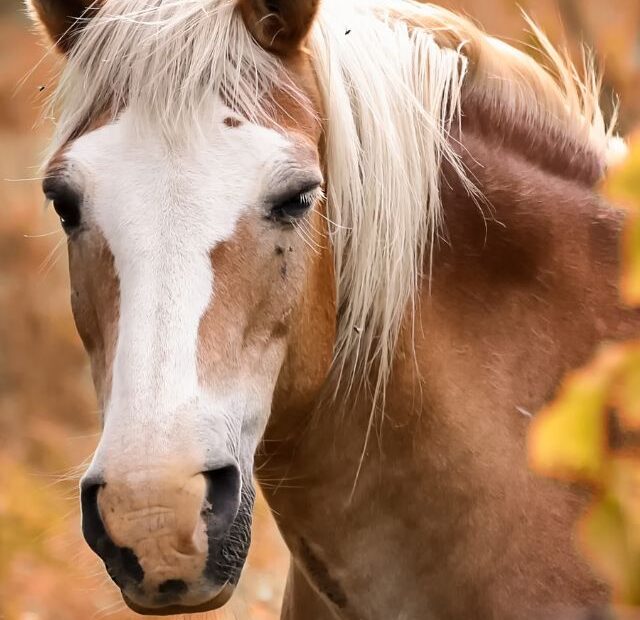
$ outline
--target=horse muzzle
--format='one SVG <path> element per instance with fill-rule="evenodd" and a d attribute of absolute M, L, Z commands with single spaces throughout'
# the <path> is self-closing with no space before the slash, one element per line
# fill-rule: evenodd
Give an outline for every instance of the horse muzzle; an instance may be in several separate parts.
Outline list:
<path fill-rule="evenodd" d="M 124 600 L 130 608 L 138 613 L 159 615 L 205 611 L 218 608 L 230 599 L 238 580 L 249 548 L 251 517 L 254 494 L 250 483 L 244 486 L 238 464 L 230 464 L 193 475 L 186 475 L 178 467 L 114 476 L 87 475 L 81 485 L 82 525 L 84 537 L 91 548 L 103 560 L 108 573 L 121 590 Z"/>

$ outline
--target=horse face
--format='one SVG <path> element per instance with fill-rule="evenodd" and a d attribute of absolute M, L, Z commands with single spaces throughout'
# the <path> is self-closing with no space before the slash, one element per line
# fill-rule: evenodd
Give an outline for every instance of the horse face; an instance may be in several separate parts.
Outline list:
<path fill-rule="evenodd" d="M 322 176 L 318 156 L 320 135 L 315 110 L 291 110 L 270 127 L 247 122 L 217 98 L 202 104 L 201 123 L 194 135 L 169 143 L 140 118 L 145 112 L 130 106 L 72 140 L 50 165 L 43 189 L 57 210 L 68 234 L 73 314 L 90 358 L 103 416 L 103 436 L 81 484 L 84 534 L 89 545 L 102 559 L 129 606 L 140 613 L 182 613 L 216 608 L 228 600 L 237 582 L 248 550 L 253 496 L 251 477 L 254 454 L 268 419 L 275 387 L 286 355 L 292 321 L 305 294 L 309 265 L 319 242 Z M 261 17 L 255 10 L 246 9 L 253 20 Z"/>

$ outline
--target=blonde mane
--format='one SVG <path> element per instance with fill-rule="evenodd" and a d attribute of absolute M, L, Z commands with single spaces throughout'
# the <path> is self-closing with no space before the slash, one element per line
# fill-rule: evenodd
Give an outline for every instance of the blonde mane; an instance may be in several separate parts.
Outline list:
<path fill-rule="evenodd" d="M 483 33 L 471 22 L 444 9 L 407 0 L 324 0 L 308 45 L 325 106 L 328 217 L 336 266 L 339 321 L 334 363 L 344 385 L 352 386 L 358 377 L 374 376 L 370 386 L 375 402 L 381 402 L 392 365 L 395 347 L 407 308 L 414 304 L 442 223 L 439 174 L 443 161 L 449 162 L 471 192 L 476 191 L 466 177 L 450 133 L 461 120 L 461 107 L 468 96 L 505 108 L 512 117 L 533 120 L 535 126 L 559 133 L 604 161 L 610 136 L 598 105 L 599 82 L 590 68 L 584 81 L 572 66 L 531 23 L 548 60 L 546 69 L 521 52 Z M 257 45 L 244 25 L 234 0 L 107 0 L 96 16 L 88 20 L 64 71 L 54 103 L 61 112 L 53 150 L 61 146 L 97 118 L 131 105 L 144 112 L 143 119 L 156 124 L 169 140 L 182 139 L 197 130 L 201 105 L 219 92 L 249 119 L 260 121 L 273 104 L 268 93 L 280 89 L 296 90 L 280 61 Z"/>

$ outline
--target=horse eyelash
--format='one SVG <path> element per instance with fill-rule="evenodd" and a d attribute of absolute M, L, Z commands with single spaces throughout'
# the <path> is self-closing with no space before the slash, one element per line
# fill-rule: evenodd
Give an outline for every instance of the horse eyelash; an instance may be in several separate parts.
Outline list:
<path fill-rule="evenodd" d="M 312 189 L 304 191 L 300 193 L 299 198 L 300 202 L 304 205 L 310 207 L 312 206 L 321 199 L 324 198 L 324 193 L 323 188 L 319 186 Z"/>

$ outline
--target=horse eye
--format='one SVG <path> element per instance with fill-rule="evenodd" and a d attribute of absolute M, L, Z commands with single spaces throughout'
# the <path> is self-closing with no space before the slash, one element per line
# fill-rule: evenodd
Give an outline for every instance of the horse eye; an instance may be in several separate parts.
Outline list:
<path fill-rule="evenodd" d="M 271 209 L 270 218 L 276 221 L 287 224 L 292 224 L 301 219 L 309 209 L 313 206 L 320 195 L 321 191 L 319 186 L 315 186 L 298 192 L 284 199 L 277 202 Z"/>
<path fill-rule="evenodd" d="M 44 182 L 43 189 L 46 197 L 52 202 L 54 209 L 59 217 L 65 233 L 70 234 L 79 227 L 81 222 L 80 209 L 81 200 L 77 192 L 69 186 L 53 180 L 49 180 Z"/>

